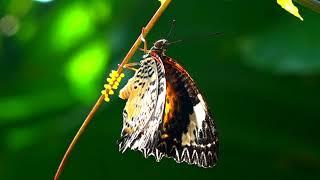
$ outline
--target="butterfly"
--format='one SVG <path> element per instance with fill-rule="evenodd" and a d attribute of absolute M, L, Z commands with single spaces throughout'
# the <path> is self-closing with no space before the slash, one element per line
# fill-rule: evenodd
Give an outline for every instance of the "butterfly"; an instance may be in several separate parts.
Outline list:
<path fill-rule="evenodd" d="M 194 81 L 185 69 L 174 60 L 165 54 L 169 44 L 167 39 L 162 39 L 155 42 L 153 46 L 143 57 L 139 64 L 140 66 L 136 71 L 134 75 L 123 88 L 119 91 L 119 97 L 123 99 L 127 100 L 123 113 L 123 126 L 120 139 L 118 141 L 119 147 L 119 151 L 123 153 L 128 149 L 141 151 L 145 158 L 153 155 L 158 162 L 164 157 L 172 158 L 179 163 L 184 162 L 206 168 L 214 166 L 217 163 L 219 143 L 215 124 L 211 114 L 205 101 Z"/>

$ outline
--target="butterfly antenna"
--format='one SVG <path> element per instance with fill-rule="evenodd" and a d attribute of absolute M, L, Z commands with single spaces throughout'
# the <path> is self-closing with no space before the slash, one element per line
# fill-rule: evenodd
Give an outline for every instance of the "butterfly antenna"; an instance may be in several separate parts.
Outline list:
<path fill-rule="evenodd" d="M 205 37 L 202 38 L 209 37 L 214 37 L 219 35 L 223 35 L 225 33 L 219 32 L 215 32 L 207 34 Z"/>
<path fill-rule="evenodd" d="M 198 37 L 200 36 L 196 37 L 192 37 L 182 40 L 182 39 L 166 43 L 169 45 L 183 42 L 184 41 L 196 40 L 194 39 L 198 40 L 206 38 L 214 37 L 218 35 L 223 35 L 223 33 L 219 32 L 213 32 L 215 33 L 211 33 Z"/>
<path fill-rule="evenodd" d="M 166 38 L 168 41 L 169 37 L 170 39 L 172 35 L 175 28 L 176 22 L 176 20 L 172 20 L 171 26 Z"/>
<path fill-rule="evenodd" d="M 169 45 L 179 43 L 183 41 L 182 39 L 180 40 L 178 40 L 166 43 Z"/>

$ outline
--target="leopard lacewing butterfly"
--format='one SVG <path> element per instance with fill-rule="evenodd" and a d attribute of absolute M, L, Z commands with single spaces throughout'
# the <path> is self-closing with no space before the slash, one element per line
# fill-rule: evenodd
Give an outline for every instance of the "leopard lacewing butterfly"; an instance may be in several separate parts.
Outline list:
<path fill-rule="evenodd" d="M 141 151 L 145 157 L 154 156 L 158 162 L 164 157 L 172 158 L 179 163 L 184 162 L 206 168 L 214 166 L 218 159 L 218 138 L 215 125 L 212 116 L 202 95 L 196 85 L 194 81 L 185 69 L 171 58 L 165 54 L 167 47 L 170 43 L 164 38 L 155 42 L 153 46 L 150 50 L 139 63 L 140 67 L 136 71 L 134 75 L 120 92 L 119 97 L 123 99 L 127 99 L 126 105 L 123 111 L 123 126 L 120 139 L 118 140 L 119 146 L 119 151 L 123 152 L 129 149 Z"/>

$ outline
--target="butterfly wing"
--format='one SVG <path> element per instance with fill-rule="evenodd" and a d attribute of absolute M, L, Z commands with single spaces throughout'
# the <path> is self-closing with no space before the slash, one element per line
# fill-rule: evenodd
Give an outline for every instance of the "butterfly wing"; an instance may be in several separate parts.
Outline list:
<path fill-rule="evenodd" d="M 152 148 L 153 150 L 159 136 L 157 132 L 162 119 L 165 100 L 166 82 L 164 75 L 164 68 L 162 62 L 152 57 L 149 57 L 144 59 L 140 62 L 141 66 L 136 72 L 134 76 L 130 79 L 126 85 L 120 92 L 119 96 L 123 99 L 127 99 L 126 105 L 123 111 L 123 127 L 120 140 L 119 141 L 119 149 L 122 153 L 128 148 L 135 150 L 145 151 Z"/>
<path fill-rule="evenodd" d="M 217 160 L 218 142 L 218 138 L 212 116 L 207 106 L 193 80 L 183 67 L 165 55 L 163 58 L 163 62 L 165 70 L 166 84 L 166 102 L 164 116 L 163 120 L 160 126 L 159 125 L 160 136 L 157 148 L 160 152 L 166 156 L 173 158 L 178 162 L 185 162 L 203 167 L 210 167 L 215 165 Z"/>

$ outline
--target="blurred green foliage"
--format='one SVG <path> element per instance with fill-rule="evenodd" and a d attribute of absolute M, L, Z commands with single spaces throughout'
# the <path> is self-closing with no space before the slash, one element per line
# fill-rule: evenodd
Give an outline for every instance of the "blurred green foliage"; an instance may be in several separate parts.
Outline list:
<path fill-rule="evenodd" d="M 232 0 L 214 1 L 191 1 L 173 0 L 171 5 L 147 38 L 150 46 L 153 41 L 165 37 L 170 27 L 171 19 L 177 19 L 177 27 L 172 40 L 185 39 L 183 43 L 172 45 L 167 53 L 187 68 L 202 90 L 217 122 L 221 141 L 221 156 L 217 167 L 210 169 L 202 169 L 184 164 L 177 164 L 172 160 L 165 159 L 158 163 L 152 158 L 144 159 L 141 153 L 128 151 L 124 155 L 118 152 L 116 141 L 119 136 L 122 123 L 122 112 L 125 102 L 114 96 L 110 103 L 103 105 L 72 155 L 63 174 L 61 179 L 143 179 L 147 178 L 160 179 L 272 179 L 320 179 L 320 145 L 319 141 L 320 111 L 320 43 L 320 15 L 301 7 L 299 9 L 304 18 L 303 23 L 284 11 L 273 1 L 249 1 L 245 2 Z M 0 179 L 52 179 L 58 165 L 67 146 L 100 93 L 106 76 L 122 60 L 141 30 L 159 6 L 158 1 L 128 0 L 94 0 L 90 1 L 78 0 L 60 1 L 54 0 L 46 2 L 27 0 L 9 0 L 0 2 Z M 225 33 L 221 36 L 205 39 L 201 37 L 216 31 Z M 138 52 L 133 61 L 138 61 L 142 54 Z"/>

